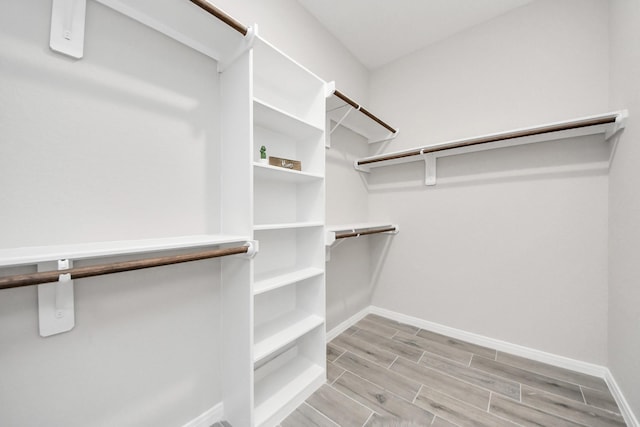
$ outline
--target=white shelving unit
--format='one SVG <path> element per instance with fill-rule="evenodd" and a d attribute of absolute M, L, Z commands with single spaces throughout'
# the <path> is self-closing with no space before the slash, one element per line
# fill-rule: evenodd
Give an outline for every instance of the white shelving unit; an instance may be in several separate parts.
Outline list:
<path fill-rule="evenodd" d="M 253 343 L 254 379 L 254 426 L 275 426 L 325 381 L 325 355 L 324 198 L 325 83 L 259 37 L 253 49 L 254 68 L 253 127 L 253 237 L 260 241 L 261 255 L 254 260 L 254 336 Z M 267 155 L 301 161 L 302 171 L 297 171 L 263 164 L 258 161 L 261 146 L 266 146 Z"/>
<path fill-rule="evenodd" d="M 74 260 L 238 244 L 257 239 L 260 251 L 255 258 L 236 256 L 220 258 L 222 329 L 220 333 L 220 371 L 225 420 L 237 427 L 274 426 L 326 381 L 324 223 L 325 199 L 325 103 L 326 83 L 258 36 L 254 27 L 240 31 L 213 17 L 191 2 L 183 0 L 97 0 L 102 4 L 215 60 L 219 72 L 211 74 L 213 93 L 219 97 L 211 102 L 211 111 L 217 114 L 205 141 L 201 155 L 188 165 L 203 169 L 191 174 L 181 170 L 184 183 L 144 194 L 153 203 L 144 213 L 135 212 L 118 220 L 105 215 L 87 234 L 73 227 L 88 212 L 103 212 L 105 201 L 92 195 L 92 186 L 80 185 L 75 189 L 79 206 L 65 206 L 65 218 L 44 217 L 59 228 L 61 239 L 52 238 L 37 247 L 30 243 L 0 246 L 0 267 L 14 267 L 66 259 Z M 203 195 L 188 208 L 201 208 L 200 222 L 181 221 L 172 216 L 176 204 L 171 196 L 182 196 L 191 184 Z M 133 221 L 142 221 L 149 218 L 155 220 L 158 238 L 126 240 Z M 268 155 L 301 161 L 302 171 L 290 170 L 264 164 L 259 161 L 260 149 L 264 144 Z M 58 193 L 28 188 L 42 206 L 56 205 Z M 77 164 L 61 149 L 55 160 L 61 170 L 74 172 Z M 104 227 L 114 232 L 114 241 L 106 241 L 91 232 Z M 114 169 L 107 167 L 93 174 L 108 183 Z M 169 148 L 179 151 L 185 149 L 177 138 Z M 139 159 L 152 166 L 153 157 Z M 150 169 L 160 174 L 167 169 Z M 154 141 L 135 141 L 138 145 Z M 181 233 L 184 229 L 196 232 Z"/>

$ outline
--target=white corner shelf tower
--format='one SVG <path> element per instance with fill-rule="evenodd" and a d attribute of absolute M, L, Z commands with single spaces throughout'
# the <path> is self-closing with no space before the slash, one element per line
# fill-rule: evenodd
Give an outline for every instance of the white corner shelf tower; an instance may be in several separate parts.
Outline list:
<path fill-rule="evenodd" d="M 199 235 L 184 235 L 161 229 L 154 236 L 109 242 L 83 235 L 81 241 L 47 241 L 36 247 L 18 243 L 0 247 L 0 267 L 42 263 L 62 259 L 98 259 L 113 256 L 209 247 L 222 247 L 246 242 L 260 252 L 253 257 L 231 256 L 220 259 L 222 320 L 220 371 L 225 421 L 236 427 L 275 426 L 326 381 L 324 224 L 325 220 L 325 107 L 326 83 L 257 35 L 257 26 L 245 27 L 205 0 L 96 0 L 102 4 L 215 60 L 219 74 L 211 76 L 220 88 L 218 97 L 220 133 L 207 142 L 213 155 L 206 159 L 208 188 L 220 193 L 211 209 L 220 222 L 202 229 Z M 55 52 L 82 59 L 84 46 L 84 14 L 74 13 L 67 0 L 55 0 L 53 4 L 51 46 Z M 266 147 L 268 155 L 301 161 L 301 171 L 272 166 L 260 162 L 260 149 Z M 73 167 L 61 150 L 60 167 Z M 113 171 L 106 169 L 95 173 L 106 175 Z M 74 217 L 64 223 L 72 227 Z"/>

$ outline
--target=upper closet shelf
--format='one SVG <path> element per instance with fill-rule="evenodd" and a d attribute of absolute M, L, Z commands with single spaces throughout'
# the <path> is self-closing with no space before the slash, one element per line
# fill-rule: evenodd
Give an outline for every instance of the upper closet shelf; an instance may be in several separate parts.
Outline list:
<path fill-rule="evenodd" d="M 624 128 L 628 114 L 627 110 L 608 113 L 514 130 L 465 139 L 456 140 L 438 144 L 363 158 L 354 162 L 355 169 L 362 172 L 370 172 L 372 168 L 410 162 L 425 161 L 425 185 L 436 185 L 436 158 L 486 150 L 588 135 L 603 134 L 606 141 L 620 130 Z"/>
<path fill-rule="evenodd" d="M 330 134 L 333 133 L 338 126 L 343 126 L 367 138 L 369 143 L 376 143 L 390 140 L 396 137 L 399 131 L 370 112 L 365 108 L 335 88 L 335 82 L 327 83 L 328 93 L 326 104 L 328 125 L 331 121 L 336 122 L 327 133 L 327 146 L 330 147 Z"/>
<path fill-rule="evenodd" d="M 220 70 L 252 46 L 256 27 L 248 27 L 240 23 L 205 0 L 168 0 L 164 1 L 150 0 L 96 0 L 100 3 L 166 35 L 171 38 L 204 54 L 218 61 Z M 51 48 L 55 51 L 77 58 L 83 57 L 83 47 L 85 20 L 84 14 L 76 12 L 84 9 L 85 0 L 60 0 L 53 3 L 51 29 Z M 73 4 L 73 2 L 81 3 L 82 7 Z"/>
<path fill-rule="evenodd" d="M 109 241 L 85 243 L 62 245 L 0 249 L 0 267 L 14 266 L 34 264 L 65 259 L 76 260 L 105 257 L 119 255 L 126 255 L 179 249 L 198 248 L 245 242 L 249 240 L 248 236 L 218 235 L 194 235 L 190 236 L 184 236 L 163 238 L 121 241 Z"/>

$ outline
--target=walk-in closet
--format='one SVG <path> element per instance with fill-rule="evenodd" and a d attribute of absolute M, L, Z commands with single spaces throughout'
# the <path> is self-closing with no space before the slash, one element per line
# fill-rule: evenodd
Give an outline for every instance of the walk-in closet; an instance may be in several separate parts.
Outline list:
<path fill-rule="evenodd" d="M 366 0 L 6 0 L 0 9 L 0 427 L 311 427 L 640 426 L 640 220 L 640 175 L 634 161 L 640 157 L 640 2 L 634 0 L 443 0 L 386 2 Z"/>

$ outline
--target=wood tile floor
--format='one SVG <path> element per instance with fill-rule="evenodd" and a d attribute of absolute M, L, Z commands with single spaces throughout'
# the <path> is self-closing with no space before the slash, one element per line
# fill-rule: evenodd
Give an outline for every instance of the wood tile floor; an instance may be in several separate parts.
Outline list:
<path fill-rule="evenodd" d="M 370 314 L 327 345 L 327 382 L 281 423 L 281 427 L 318 427 L 447 426 L 625 426 L 624 420 L 606 384 L 602 379 L 544 364 L 451 338 Z"/>

